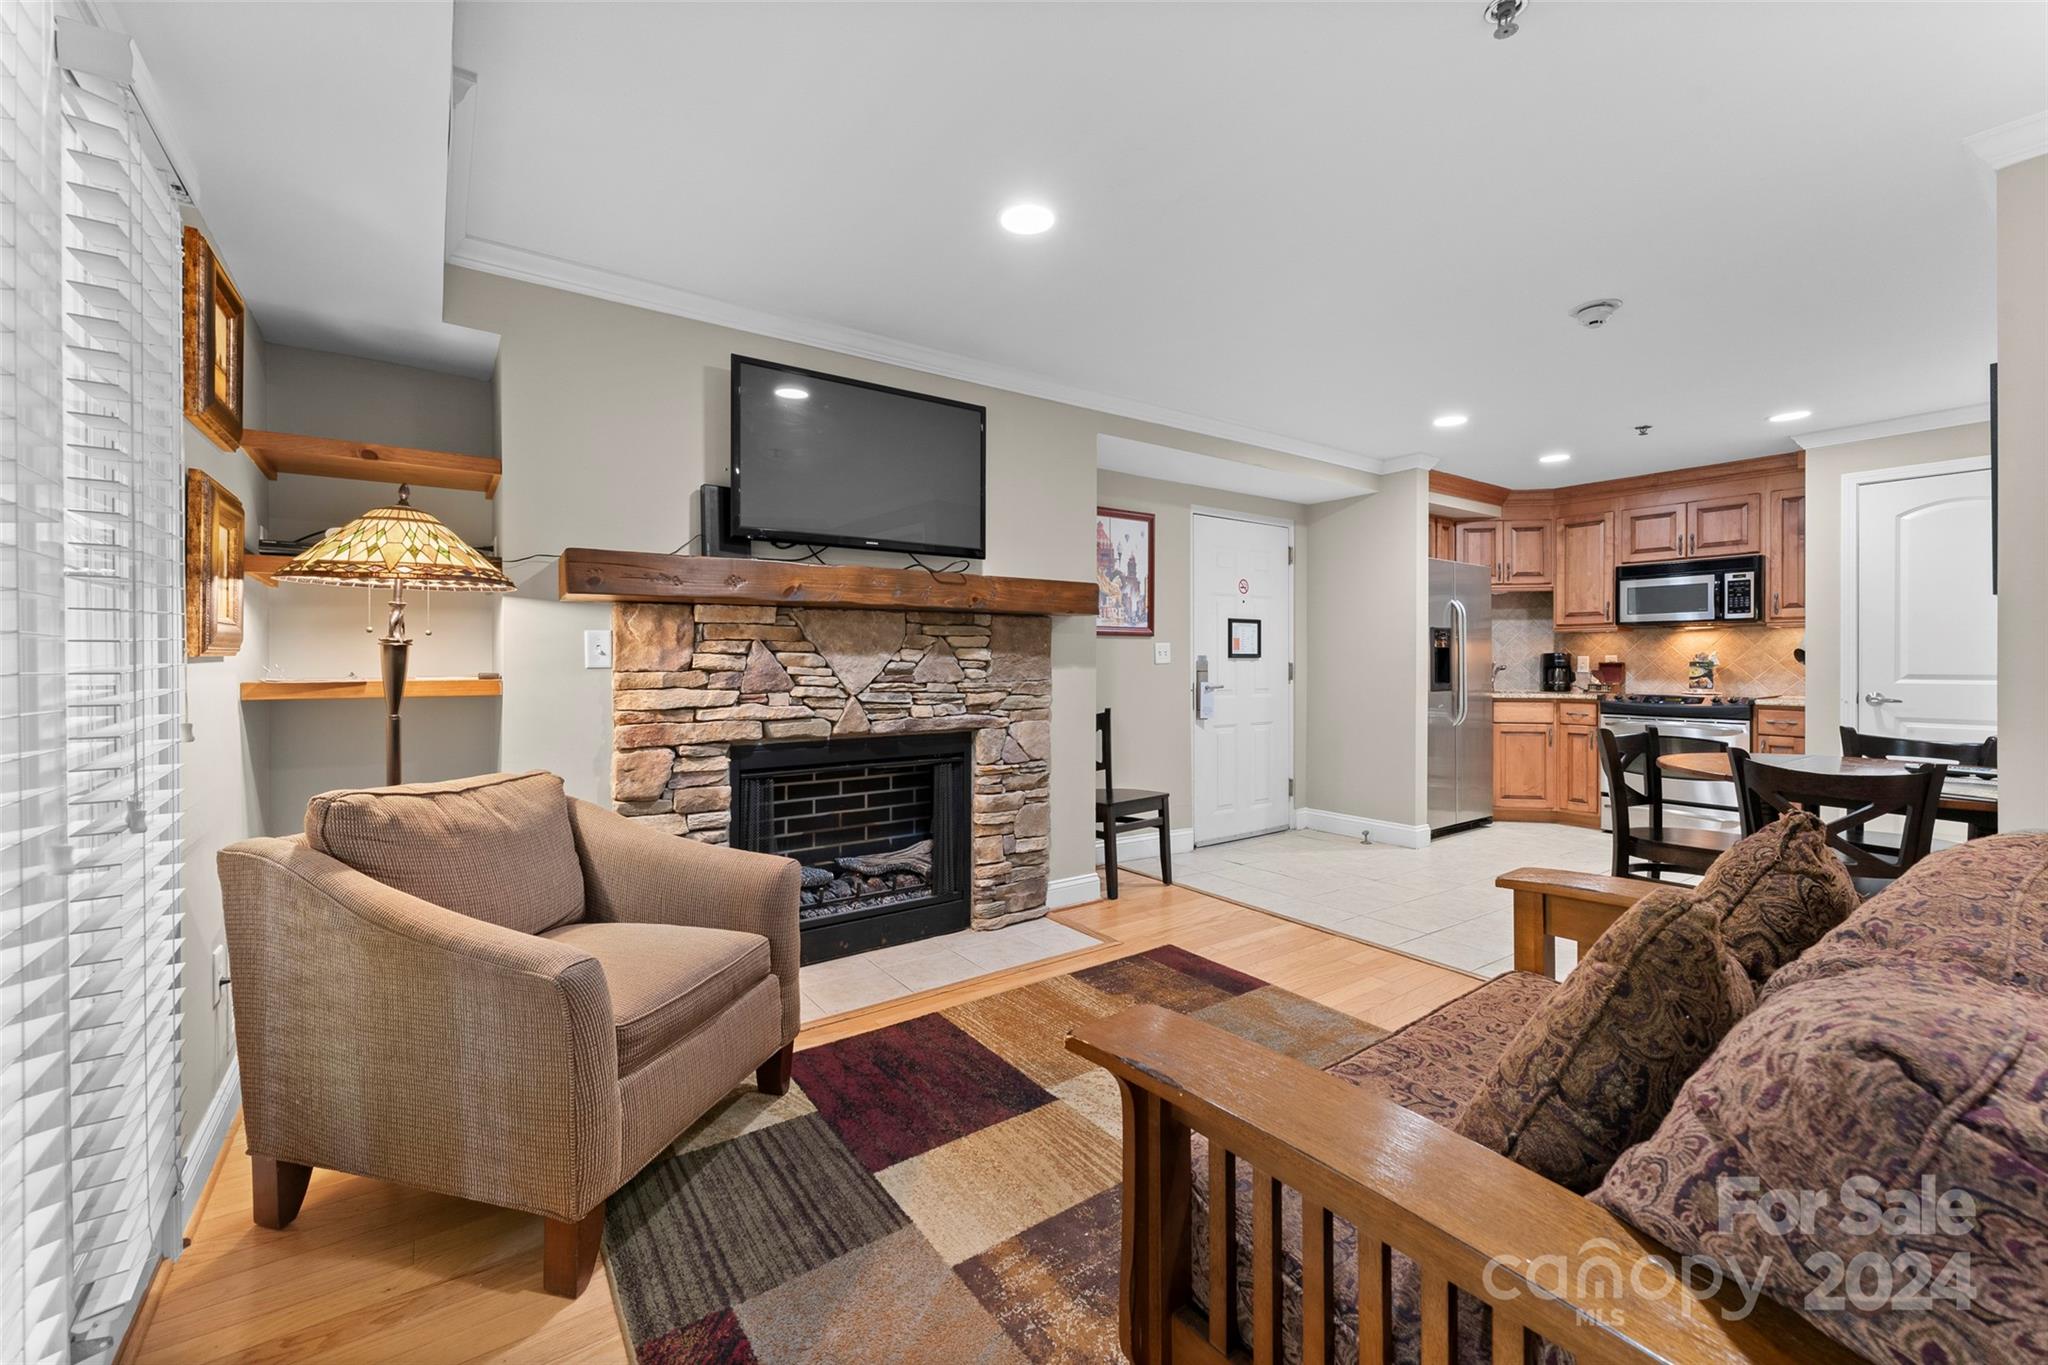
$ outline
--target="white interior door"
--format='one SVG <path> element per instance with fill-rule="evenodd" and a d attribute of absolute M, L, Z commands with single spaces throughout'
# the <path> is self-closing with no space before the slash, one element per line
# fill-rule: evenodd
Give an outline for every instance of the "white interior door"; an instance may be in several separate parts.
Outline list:
<path fill-rule="evenodd" d="M 1992 591 L 1992 507 L 1989 469 L 1947 467 L 1924 475 L 1905 470 L 1853 484 L 1854 512 L 1853 563 L 1846 566 L 1844 598 L 1851 616 L 1843 714 L 1861 733 L 1940 741 L 1981 741 L 1997 729 L 1997 606 Z"/>
<path fill-rule="evenodd" d="M 1192 519 L 1192 654 L 1195 665 L 1206 659 L 1210 714 L 1193 720 L 1192 756 L 1195 842 L 1207 844 L 1285 829 L 1291 825 L 1292 725 L 1290 676 L 1292 609 L 1292 527 L 1196 512 Z"/>

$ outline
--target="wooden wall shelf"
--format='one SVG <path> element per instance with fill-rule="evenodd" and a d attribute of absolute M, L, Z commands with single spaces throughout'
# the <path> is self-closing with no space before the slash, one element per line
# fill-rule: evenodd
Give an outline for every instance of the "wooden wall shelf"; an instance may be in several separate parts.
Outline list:
<path fill-rule="evenodd" d="M 559 560 L 559 595 L 563 600 L 774 605 L 986 612 L 995 614 L 1094 616 L 1098 608 L 1095 582 L 927 573 L 921 570 L 569 548 Z"/>
<path fill-rule="evenodd" d="M 342 478 L 478 492 L 493 498 L 503 470 L 497 458 L 251 429 L 242 433 L 242 448 L 267 478 L 273 480 L 281 473 Z"/>
<path fill-rule="evenodd" d="M 240 698 L 244 701 L 351 700 L 380 700 L 384 696 L 381 681 L 374 679 L 335 679 L 331 680 L 266 680 L 246 681 L 240 684 Z M 503 695 L 503 679 L 470 677 L 407 679 L 404 692 L 407 701 L 424 697 L 478 697 Z"/>

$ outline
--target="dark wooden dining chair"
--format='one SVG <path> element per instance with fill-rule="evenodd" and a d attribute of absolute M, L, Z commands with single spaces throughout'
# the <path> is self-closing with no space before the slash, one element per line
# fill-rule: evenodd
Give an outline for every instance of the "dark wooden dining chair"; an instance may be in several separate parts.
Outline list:
<path fill-rule="evenodd" d="M 1118 899 L 1118 836 L 1123 832 L 1157 829 L 1162 882 L 1172 885 L 1169 796 L 1165 792 L 1116 788 L 1113 778 L 1111 712 L 1107 707 L 1096 716 L 1097 754 L 1095 768 L 1102 776 L 1102 787 L 1096 794 L 1095 819 L 1104 847 L 1106 893 L 1109 899 Z"/>
<path fill-rule="evenodd" d="M 1979 742 L 1947 742 L 1909 739 L 1860 733 L 1853 726 L 1840 726 L 1841 751 L 1844 755 L 1876 759 L 1925 757 L 1949 760 L 1955 764 L 1994 769 L 1998 766 L 1998 748 L 1995 734 Z M 1998 833 L 1998 821 L 1996 811 L 1964 813 L 1951 813 L 1937 818 L 1955 820 L 1967 826 L 1967 838 L 1974 839 Z"/>
<path fill-rule="evenodd" d="M 1668 823 L 1667 811 L 1701 803 L 1676 803 L 1666 800 L 1663 774 L 1656 761 L 1662 753 L 1726 748 L 1713 741 L 1661 737 L 1655 727 L 1647 727 L 1640 733 L 1620 737 L 1603 726 L 1599 737 L 1610 796 L 1613 846 L 1612 873 L 1618 877 L 1660 881 L 1665 871 L 1704 873 L 1714 860 L 1736 842 L 1738 836 L 1728 830 L 1692 827 Z"/>
<path fill-rule="evenodd" d="M 1930 851 L 1944 775 L 1940 765 L 1926 765 L 1903 772 L 1821 773 L 1778 765 L 1731 748 L 1730 757 L 1742 809 L 1744 834 L 1752 833 L 1793 809 L 1808 809 L 1823 821 L 1825 842 L 1844 861 L 1859 893 L 1867 898 L 1901 875 Z M 1902 816 L 1905 825 L 1897 848 L 1867 843 L 1860 835 L 1867 824 L 1890 815 Z M 1831 819 L 1828 811 L 1842 812 Z"/>

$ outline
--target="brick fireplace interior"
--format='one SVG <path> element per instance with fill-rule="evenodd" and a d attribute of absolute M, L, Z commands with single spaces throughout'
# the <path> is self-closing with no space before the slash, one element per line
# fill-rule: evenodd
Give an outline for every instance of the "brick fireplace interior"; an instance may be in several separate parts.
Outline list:
<path fill-rule="evenodd" d="M 809 964 L 970 926 L 972 732 L 845 737 L 821 743 L 735 745 L 731 751 L 731 820 L 728 840 L 735 847 L 792 857 L 804 867 L 800 912 L 802 960 Z"/>

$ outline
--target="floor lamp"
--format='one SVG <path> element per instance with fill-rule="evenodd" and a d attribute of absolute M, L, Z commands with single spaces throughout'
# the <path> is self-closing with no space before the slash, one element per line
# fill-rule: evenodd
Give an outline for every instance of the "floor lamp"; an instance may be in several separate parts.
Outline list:
<path fill-rule="evenodd" d="M 396 504 L 372 509 L 303 552 L 276 574 L 277 581 L 353 587 L 387 585 L 391 588 L 386 633 L 380 638 L 383 692 L 387 703 L 386 784 L 402 783 L 400 713 L 405 685 L 410 641 L 405 628 L 405 589 L 507 592 L 515 589 L 511 579 L 435 517 L 409 505 L 410 486 L 400 485 Z"/>

